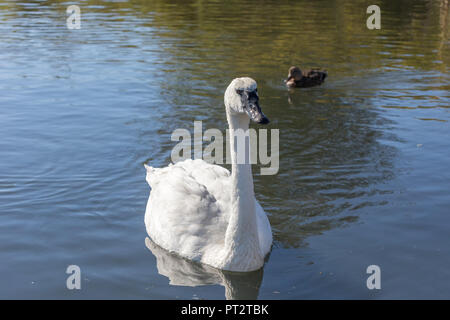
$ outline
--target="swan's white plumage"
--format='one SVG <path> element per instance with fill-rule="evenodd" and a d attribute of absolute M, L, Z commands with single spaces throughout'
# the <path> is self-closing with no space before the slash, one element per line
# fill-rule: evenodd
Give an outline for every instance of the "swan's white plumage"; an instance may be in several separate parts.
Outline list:
<path fill-rule="evenodd" d="M 155 243 L 169 251 L 174 252 L 186 258 L 216 267 L 224 245 L 225 233 L 228 225 L 231 202 L 231 175 L 229 171 L 221 166 L 209 164 L 203 160 L 198 159 L 194 160 L 188 159 L 164 168 L 157 168 L 147 167 L 147 175 L 146 179 L 152 189 L 147 205 L 145 220 L 147 231 Z M 272 236 L 270 224 L 264 211 L 255 198 L 258 235 L 261 252 L 264 256 L 269 253 L 272 242 Z"/>
<path fill-rule="evenodd" d="M 235 271 L 251 271 L 261 268 L 264 263 L 264 257 L 269 253 L 272 243 L 272 236 L 270 224 L 264 211 L 254 197 L 252 173 L 250 164 L 237 164 L 237 148 L 234 144 L 234 139 L 230 139 L 233 173 L 220 166 L 211 164 L 199 159 L 182 161 L 164 168 L 153 168 L 146 165 L 147 173 L 146 179 L 151 187 L 151 191 L 145 214 L 145 221 L 147 232 L 152 240 L 161 247 L 188 259 L 201 262 L 219 269 Z M 261 112 L 256 93 L 256 82 L 250 78 L 237 78 L 232 81 L 225 93 L 225 104 L 230 132 L 247 132 L 250 119 L 248 113 L 250 107 L 252 112 Z M 250 92 L 253 100 L 249 100 Z M 262 112 L 257 119 L 261 119 Z"/>

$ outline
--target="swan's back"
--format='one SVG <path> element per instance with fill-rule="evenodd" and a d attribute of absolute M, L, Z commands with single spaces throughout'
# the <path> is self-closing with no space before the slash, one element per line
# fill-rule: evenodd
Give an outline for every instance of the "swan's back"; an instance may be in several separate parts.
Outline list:
<path fill-rule="evenodd" d="M 153 241 L 163 248 L 177 253 L 186 258 L 207 263 L 204 258 L 211 255 L 207 252 L 217 252 L 222 248 L 224 240 L 227 222 L 227 218 L 223 213 L 228 211 L 221 208 L 221 203 L 227 202 L 218 201 L 211 191 L 217 191 L 224 187 L 229 179 L 229 173 L 226 169 L 208 164 L 202 160 L 186 160 L 162 169 L 147 168 L 147 180 L 152 188 L 147 207 L 145 219 L 146 228 Z M 219 197 L 227 197 L 218 192 Z"/>

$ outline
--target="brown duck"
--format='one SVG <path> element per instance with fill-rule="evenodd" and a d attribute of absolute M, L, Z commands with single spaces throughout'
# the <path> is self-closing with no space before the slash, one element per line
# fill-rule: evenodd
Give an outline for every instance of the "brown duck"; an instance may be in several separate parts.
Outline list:
<path fill-rule="evenodd" d="M 327 72 L 325 70 L 321 70 L 316 68 L 304 71 L 299 68 L 293 65 L 289 70 L 288 78 L 285 80 L 287 87 L 309 87 L 318 85 L 322 84 L 327 76 Z"/>

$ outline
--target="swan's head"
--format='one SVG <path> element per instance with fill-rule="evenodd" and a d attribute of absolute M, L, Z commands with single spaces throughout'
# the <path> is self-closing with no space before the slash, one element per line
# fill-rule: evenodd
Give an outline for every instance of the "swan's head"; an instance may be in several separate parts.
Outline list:
<path fill-rule="evenodd" d="M 243 114 L 247 114 L 252 121 L 261 124 L 265 124 L 269 123 L 269 119 L 263 114 L 259 105 L 259 100 L 256 81 L 248 77 L 244 77 L 242 78 L 237 78 L 232 81 L 226 90 L 224 99 L 226 110 L 230 115 Z"/>
<path fill-rule="evenodd" d="M 284 81 L 287 83 L 291 81 L 292 80 L 299 81 L 303 77 L 301 69 L 295 66 L 291 66 L 288 72 L 288 76 L 286 80 Z"/>

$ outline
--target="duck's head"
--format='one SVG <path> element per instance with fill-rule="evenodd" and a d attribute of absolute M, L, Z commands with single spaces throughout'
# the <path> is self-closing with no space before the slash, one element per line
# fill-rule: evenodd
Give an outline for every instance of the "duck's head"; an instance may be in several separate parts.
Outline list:
<path fill-rule="evenodd" d="M 260 107 L 256 81 L 248 77 L 241 78 L 237 78 L 232 81 L 226 90 L 224 98 L 225 106 L 227 111 L 230 115 L 245 114 L 253 121 L 260 124 L 265 124 L 269 123 L 269 119 L 262 112 Z"/>
<path fill-rule="evenodd" d="M 295 66 L 293 66 L 289 68 L 288 75 L 287 79 L 285 81 L 287 85 L 288 85 L 295 82 L 295 81 L 299 81 L 303 77 L 301 69 Z"/>

